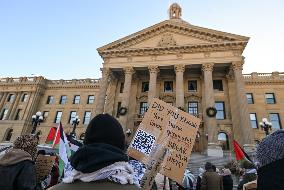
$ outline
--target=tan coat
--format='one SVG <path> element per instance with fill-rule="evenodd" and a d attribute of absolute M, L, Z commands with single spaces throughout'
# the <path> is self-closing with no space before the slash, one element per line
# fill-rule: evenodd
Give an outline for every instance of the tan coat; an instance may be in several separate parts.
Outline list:
<path fill-rule="evenodd" d="M 216 172 L 210 171 L 206 171 L 203 175 L 201 182 L 201 190 L 223 190 L 223 184 L 222 177 L 217 174 Z"/>

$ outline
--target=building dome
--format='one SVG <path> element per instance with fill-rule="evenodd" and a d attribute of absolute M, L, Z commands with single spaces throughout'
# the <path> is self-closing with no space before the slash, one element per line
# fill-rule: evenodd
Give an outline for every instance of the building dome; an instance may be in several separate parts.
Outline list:
<path fill-rule="evenodd" d="M 181 17 L 182 9 L 177 3 L 173 3 L 169 8 L 169 18 L 172 19 L 180 19 Z"/>

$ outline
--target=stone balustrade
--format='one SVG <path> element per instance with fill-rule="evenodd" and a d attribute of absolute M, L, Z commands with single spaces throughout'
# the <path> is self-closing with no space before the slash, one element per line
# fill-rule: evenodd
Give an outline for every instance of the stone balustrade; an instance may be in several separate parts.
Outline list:
<path fill-rule="evenodd" d="M 250 74 L 243 74 L 244 79 L 245 81 L 258 80 L 284 80 L 284 72 L 280 72 L 264 73 L 260 73 L 254 72 Z"/>
<path fill-rule="evenodd" d="M 36 83 L 42 80 L 43 79 L 45 78 L 41 76 L 37 76 L 39 77 L 22 77 L 16 78 L 10 77 L 4 78 L 0 78 L 0 84 L 15 83 Z"/>

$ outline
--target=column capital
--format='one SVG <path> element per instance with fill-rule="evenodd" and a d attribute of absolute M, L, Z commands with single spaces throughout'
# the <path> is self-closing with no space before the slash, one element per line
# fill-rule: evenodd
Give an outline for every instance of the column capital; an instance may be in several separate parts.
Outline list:
<path fill-rule="evenodd" d="M 100 68 L 101 72 L 102 72 L 102 76 L 108 76 L 110 73 L 110 68 L 106 67 L 102 68 Z"/>
<path fill-rule="evenodd" d="M 158 73 L 159 71 L 159 67 L 156 65 L 151 65 L 149 66 L 148 67 L 149 73 Z"/>
<path fill-rule="evenodd" d="M 185 65 L 181 64 L 177 65 L 175 65 L 174 68 L 176 73 L 179 72 L 184 72 L 185 70 Z"/>
<path fill-rule="evenodd" d="M 131 75 L 136 71 L 134 71 L 133 67 L 124 67 L 123 70 L 125 74 L 131 74 Z"/>
<path fill-rule="evenodd" d="M 211 71 L 212 72 L 213 71 L 214 63 L 205 63 L 203 64 L 202 65 L 202 69 L 203 73 L 205 71 Z"/>
<path fill-rule="evenodd" d="M 232 62 L 232 68 L 234 71 L 239 70 L 243 70 L 243 67 L 244 61 L 235 61 L 237 62 Z"/>

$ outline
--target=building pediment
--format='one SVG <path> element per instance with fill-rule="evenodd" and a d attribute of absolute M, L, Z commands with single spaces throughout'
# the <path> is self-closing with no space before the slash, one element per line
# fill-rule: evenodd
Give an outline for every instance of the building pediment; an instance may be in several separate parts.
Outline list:
<path fill-rule="evenodd" d="M 206 51 L 212 51 L 212 47 L 219 48 L 230 48 L 234 49 L 243 50 L 248 42 L 249 38 L 242 36 L 223 32 L 205 28 L 195 26 L 188 23 L 180 19 L 170 19 L 172 20 L 167 20 L 135 33 L 118 40 L 106 45 L 99 48 L 98 49 L 99 54 L 103 57 L 116 57 L 133 55 L 156 54 L 163 54 L 163 51 L 167 53 L 174 53 L 182 51 L 183 52 Z"/>

